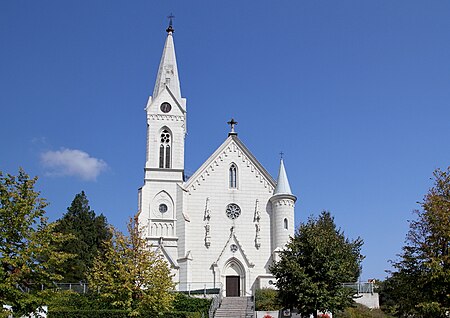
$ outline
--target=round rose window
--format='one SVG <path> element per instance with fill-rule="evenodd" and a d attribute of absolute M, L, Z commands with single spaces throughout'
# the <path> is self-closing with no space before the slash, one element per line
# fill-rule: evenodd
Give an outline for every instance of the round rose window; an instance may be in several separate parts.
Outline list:
<path fill-rule="evenodd" d="M 233 204 L 229 204 L 226 209 L 226 213 L 229 219 L 235 219 L 239 217 L 241 213 L 241 211 L 240 207 L 236 204 L 232 203 Z"/>

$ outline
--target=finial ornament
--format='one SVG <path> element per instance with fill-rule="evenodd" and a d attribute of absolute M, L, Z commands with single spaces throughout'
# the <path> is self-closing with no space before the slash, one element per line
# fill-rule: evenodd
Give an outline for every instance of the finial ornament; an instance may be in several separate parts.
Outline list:
<path fill-rule="evenodd" d="M 175 18 L 175 17 L 172 13 L 167 17 L 169 20 L 169 25 L 167 29 L 166 28 L 166 32 L 171 33 L 175 32 L 174 31 L 173 26 L 173 18 Z"/>
<path fill-rule="evenodd" d="M 284 152 L 282 151 L 278 154 L 280 154 L 280 159 L 283 159 Z"/>
<path fill-rule="evenodd" d="M 231 130 L 229 134 L 236 134 L 235 129 L 235 125 L 236 125 L 239 123 L 237 122 L 232 118 L 231 120 L 226 123 L 229 125 L 230 125 Z"/>

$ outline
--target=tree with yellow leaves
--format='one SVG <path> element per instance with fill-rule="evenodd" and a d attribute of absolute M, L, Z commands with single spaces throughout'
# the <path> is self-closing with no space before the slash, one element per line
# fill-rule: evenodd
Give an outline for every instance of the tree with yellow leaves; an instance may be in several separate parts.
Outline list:
<path fill-rule="evenodd" d="M 129 237 L 111 227 L 112 238 L 104 243 L 104 253 L 96 256 L 92 268 L 88 275 L 89 286 L 92 292 L 98 292 L 101 299 L 117 309 L 128 310 L 133 314 L 141 312 L 160 312 L 170 310 L 174 298 L 173 291 L 175 286 L 173 282 L 169 265 L 157 251 L 152 250 L 143 237 L 143 229 L 138 226 L 137 218 L 129 220 L 128 229 Z"/>

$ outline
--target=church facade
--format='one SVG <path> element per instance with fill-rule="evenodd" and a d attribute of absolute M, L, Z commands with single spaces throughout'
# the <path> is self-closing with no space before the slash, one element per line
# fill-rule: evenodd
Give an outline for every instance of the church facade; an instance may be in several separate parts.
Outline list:
<path fill-rule="evenodd" d="M 278 253 L 294 233 L 294 206 L 297 198 L 291 192 L 282 158 L 277 181 L 270 175 L 240 140 L 234 128 L 234 120 L 230 121 L 231 130 L 224 141 L 191 177 L 186 179 L 184 173 L 184 152 L 186 132 L 187 106 L 186 99 L 182 97 L 175 53 L 172 24 L 167 30 L 167 35 L 153 93 L 149 98 L 145 109 L 147 117 L 147 135 L 144 185 L 138 191 L 138 213 L 139 225 L 144 229 L 147 242 L 164 255 L 171 267 L 178 290 L 213 289 L 222 289 L 224 296 L 249 296 L 257 288 L 270 286 L 274 279 L 268 267 L 277 259 Z M 195 117 L 195 109 L 191 114 Z"/>

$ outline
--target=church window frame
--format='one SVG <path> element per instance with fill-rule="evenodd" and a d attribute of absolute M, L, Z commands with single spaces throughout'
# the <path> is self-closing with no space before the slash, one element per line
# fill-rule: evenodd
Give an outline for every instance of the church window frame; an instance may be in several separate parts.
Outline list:
<path fill-rule="evenodd" d="M 241 214 L 241 209 L 238 204 L 233 203 L 231 203 L 227 205 L 226 209 L 226 213 L 227 217 L 233 220 L 237 219 Z"/>
<path fill-rule="evenodd" d="M 229 171 L 229 189 L 238 189 L 238 168 L 237 166 L 234 162 L 230 164 Z"/>
<path fill-rule="evenodd" d="M 160 213 L 164 213 L 168 211 L 168 207 L 165 203 L 161 203 L 158 208 Z"/>
<path fill-rule="evenodd" d="M 162 127 L 160 131 L 159 138 L 160 136 L 159 151 L 159 163 L 158 167 L 161 169 L 170 169 L 172 165 L 172 154 L 173 150 L 172 147 L 173 137 L 172 133 L 168 127 Z"/>

